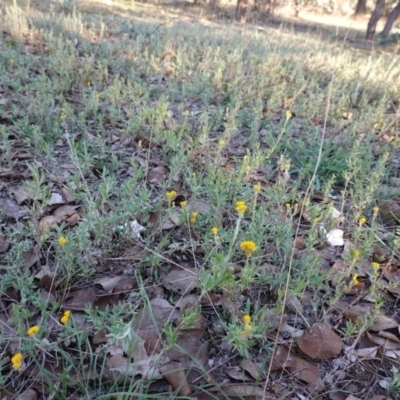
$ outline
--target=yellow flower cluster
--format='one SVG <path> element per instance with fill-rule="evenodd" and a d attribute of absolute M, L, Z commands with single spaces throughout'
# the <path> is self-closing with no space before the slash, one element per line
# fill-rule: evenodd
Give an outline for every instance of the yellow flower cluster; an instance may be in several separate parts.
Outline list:
<path fill-rule="evenodd" d="M 215 237 L 217 235 L 219 230 L 218 229 L 217 227 L 213 227 L 212 226 L 211 231 Z"/>
<path fill-rule="evenodd" d="M 253 327 L 251 323 L 252 319 L 251 316 L 246 314 L 246 315 L 243 316 L 244 328 L 241 335 L 246 336 L 252 331 Z"/>
<path fill-rule="evenodd" d="M 189 220 L 192 225 L 194 225 L 197 219 L 198 213 L 199 212 L 193 212 L 191 215 Z"/>
<path fill-rule="evenodd" d="M 23 365 L 23 357 L 22 353 L 18 352 L 19 353 L 14 354 L 12 358 L 11 359 L 12 368 L 15 370 L 21 370 L 21 369 Z"/>
<path fill-rule="evenodd" d="M 241 242 L 239 246 L 241 249 L 245 254 L 248 257 L 254 252 L 258 249 L 257 248 L 256 244 L 252 241 L 243 241 L 245 242 Z"/>
<path fill-rule="evenodd" d="M 66 325 L 67 324 L 69 320 L 71 315 L 71 311 L 69 310 L 65 310 L 63 314 L 61 318 L 60 317 L 60 322 L 64 325 Z"/>
<path fill-rule="evenodd" d="M 239 215 L 243 216 L 247 208 L 247 207 L 244 201 L 237 201 L 236 204 L 236 211 L 237 211 Z"/>
<path fill-rule="evenodd" d="M 354 273 L 352 279 L 352 285 L 356 285 L 361 283 L 362 282 L 360 278 L 359 279 L 359 275 L 358 273 Z"/>
<path fill-rule="evenodd" d="M 68 239 L 63 236 L 61 236 L 58 240 L 59 246 L 62 247 L 68 242 Z"/>
<path fill-rule="evenodd" d="M 367 220 L 366 217 L 364 217 L 364 216 L 359 219 L 359 224 L 360 226 L 364 224 Z"/>
<path fill-rule="evenodd" d="M 30 336 L 35 336 L 38 332 L 39 334 L 40 329 L 41 328 L 37 325 L 35 325 L 31 326 L 27 331 L 27 334 Z"/>
<path fill-rule="evenodd" d="M 257 193 L 259 193 L 261 190 L 261 186 L 258 182 L 258 184 L 255 184 L 253 187 L 254 191 Z"/>
<path fill-rule="evenodd" d="M 180 204 L 181 208 L 182 208 L 186 207 L 187 203 L 187 201 L 182 201 Z"/>
<path fill-rule="evenodd" d="M 177 192 L 175 190 L 171 190 L 171 191 L 166 192 L 166 198 L 167 196 L 168 204 L 170 205 L 177 195 Z"/>

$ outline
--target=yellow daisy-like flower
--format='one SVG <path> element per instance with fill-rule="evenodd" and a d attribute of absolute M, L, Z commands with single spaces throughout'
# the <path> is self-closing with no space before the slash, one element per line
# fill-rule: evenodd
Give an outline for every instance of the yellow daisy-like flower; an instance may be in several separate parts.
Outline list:
<path fill-rule="evenodd" d="M 376 214 L 379 212 L 379 207 L 378 206 L 374 206 L 373 209 L 373 213 Z"/>
<path fill-rule="evenodd" d="M 21 369 L 23 364 L 23 357 L 22 353 L 19 352 L 12 356 L 11 360 L 12 368 L 17 371 Z"/>
<path fill-rule="evenodd" d="M 237 201 L 236 204 L 236 211 L 237 211 L 239 215 L 244 215 L 245 211 L 246 211 L 247 207 L 244 201 Z"/>
<path fill-rule="evenodd" d="M 61 318 L 60 317 L 60 322 L 64 325 L 66 325 L 67 324 L 69 320 L 71 315 L 71 311 L 69 310 L 65 310 L 63 314 Z"/>
<path fill-rule="evenodd" d="M 243 316 L 243 320 L 245 324 L 247 324 L 251 323 L 252 318 L 251 317 L 251 316 L 246 314 L 246 315 Z"/>
<path fill-rule="evenodd" d="M 180 204 L 180 205 L 182 208 L 186 207 L 187 203 L 187 201 L 182 201 Z"/>
<path fill-rule="evenodd" d="M 286 119 L 290 119 L 292 116 L 293 115 L 291 111 L 289 110 L 287 110 L 285 111 Z"/>
<path fill-rule="evenodd" d="M 251 324 L 246 324 L 244 327 L 243 332 L 242 330 L 242 335 L 245 336 L 246 336 L 251 332 L 253 328 Z"/>
<path fill-rule="evenodd" d="M 257 193 L 259 193 L 261 190 L 261 185 L 259 184 L 255 184 L 253 187 L 254 191 Z"/>
<path fill-rule="evenodd" d="M 171 190 L 171 191 L 166 192 L 166 196 L 169 204 L 171 204 L 171 203 L 175 198 L 177 196 L 177 192 L 175 190 Z"/>
<path fill-rule="evenodd" d="M 217 227 L 213 227 L 211 228 L 211 232 L 212 232 L 214 236 L 218 234 L 218 230 L 219 231 Z"/>
<path fill-rule="evenodd" d="M 371 265 L 374 269 L 379 269 L 380 268 L 380 264 L 376 262 L 372 262 Z"/>
<path fill-rule="evenodd" d="M 197 219 L 198 213 L 199 212 L 193 212 L 190 217 L 190 220 L 189 220 L 192 225 L 194 225 Z"/>
<path fill-rule="evenodd" d="M 32 326 L 27 330 L 27 334 L 30 336 L 34 336 L 40 331 L 40 327 L 38 325 L 34 325 Z"/>
<path fill-rule="evenodd" d="M 226 143 L 224 139 L 220 139 L 218 143 L 220 147 L 224 147 Z"/>
<path fill-rule="evenodd" d="M 239 245 L 241 249 L 245 254 L 248 257 L 254 252 L 258 249 L 257 248 L 256 244 L 252 241 L 245 241 L 241 243 Z"/>
<path fill-rule="evenodd" d="M 58 242 L 61 248 L 62 247 L 68 242 L 68 239 L 63 236 L 61 236 L 58 240 Z"/>
<path fill-rule="evenodd" d="M 360 226 L 364 224 L 367 220 L 366 217 L 361 217 L 359 220 L 359 224 Z"/>

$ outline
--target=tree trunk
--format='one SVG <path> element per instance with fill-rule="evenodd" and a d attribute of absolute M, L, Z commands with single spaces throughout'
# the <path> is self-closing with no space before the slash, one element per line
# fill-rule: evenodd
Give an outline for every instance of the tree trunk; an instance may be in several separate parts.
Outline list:
<path fill-rule="evenodd" d="M 379 20 L 382 16 L 384 11 L 385 5 L 385 0 L 377 0 L 375 8 L 368 23 L 367 31 L 366 35 L 366 39 L 372 39 L 374 35 L 376 30 L 376 26 Z"/>
<path fill-rule="evenodd" d="M 364 15 L 367 13 L 367 9 L 366 4 L 367 0 L 358 0 L 356 7 L 356 9 L 354 15 L 357 16 Z"/>
<path fill-rule="evenodd" d="M 237 0 L 237 5 L 236 10 L 235 17 L 237 21 L 244 22 L 245 18 L 245 14 L 247 9 L 248 4 L 248 0 Z"/>
<path fill-rule="evenodd" d="M 400 0 L 399 2 L 393 10 L 389 13 L 385 26 L 383 30 L 380 34 L 381 37 L 386 38 L 389 34 L 393 26 L 393 25 L 397 18 L 400 14 Z"/>

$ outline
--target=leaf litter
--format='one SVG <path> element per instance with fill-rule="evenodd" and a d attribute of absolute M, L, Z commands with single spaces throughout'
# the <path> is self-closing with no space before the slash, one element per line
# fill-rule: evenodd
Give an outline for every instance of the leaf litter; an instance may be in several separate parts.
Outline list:
<path fill-rule="evenodd" d="M 77 315 L 70 320 L 77 322 L 83 310 L 112 308 L 123 302 L 135 304 L 136 314 L 130 331 L 135 339 L 132 354 L 127 354 L 120 343 L 111 346 L 109 326 L 96 333 L 90 331 L 89 338 L 108 354 L 105 378 L 110 382 L 126 377 L 145 381 L 166 380 L 174 392 L 182 396 L 191 396 L 200 383 L 211 383 L 207 392 L 215 399 L 222 382 L 224 394 L 231 397 L 263 398 L 275 387 L 280 389 L 293 384 L 302 397 L 321 395 L 327 388 L 323 373 L 330 358 L 346 364 L 341 358 L 352 356 L 353 362 L 389 358 L 399 361 L 399 326 L 394 316 L 378 315 L 366 294 L 352 290 L 362 283 L 353 281 L 344 247 L 355 244 L 343 237 L 351 236 L 345 214 L 333 208 L 332 217 L 336 222 L 335 227 L 323 235 L 320 247 L 325 240 L 331 248 L 314 253 L 321 257 L 321 264 L 328 265 L 332 274 L 327 280 L 325 290 L 333 289 L 333 275 L 343 273 L 350 287 L 343 300 L 323 311 L 335 318 L 336 326 L 327 317 L 327 323 L 318 321 L 310 311 L 312 303 L 306 301 L 306 296 L 287 295 L 282 315 L 265 309 L 263 323 L 268 327 L 265 332 L 269 346 L 278 343 L 274 350 L 260 354 L 254 350 L 243 360 L 221 341 L 221 334 L 211 334 L 225 331 L 218 318 L 225 313 L 239 315 L 244 306 L 244 299 L 232 299 L 229 292 L 199 294 L 199 261 L 204 254 L 188 245 L 158 250 L 167 266 L 157 278 L 129 262 L 137 255 L 140 260 L 149 256 L 136 242 L 155 232 L 168 233 L 173 244 L 188 240 L 189 235 L 183 219 L 185 211 L 178 203 L 171 208 L 152 212 L 154 221 L 140 223 L 131 215 L 121 217 L 121 225 L 113 224 L 129 234 L 123 238 L 125 248 L 100 266 L 90 264 L 93 274 L 84 279 L 78 274 L 70 281 L 64 282 L 60 272 L 50 266 L 56 245 L 49 245 L 57 233 L 73 234 L 85 220 L 90 222 L 89 206 L 81 201 L 80 192 L 56 185 L 67 181 L 66 176 L 76 174 L 76 167 L 61 153 L 69 151 L 64 139 L 57 142 L 60 149 L 60 166 L 69 172 L 64 176 L 53 173 L 55 186 L 51 188 L 51 196 L 43 213 L 37 214 L 41 245 L 29 243 L 29 248 L 21 252 L 20 269 L 32 271 L 44 297 L 48 299 L 51 294 L 61 305 L 61 310 L 70 310 Z M 31 218 L 25 207 L 34 201 L 24 185 L 29 177 L 22 163 L 35 157 L 30 149 L 22 147 L 13 149 L 13 158 L 21 165 L 0 169 L 0 177 L 11 181 L 23 181 L 17 187 L 14 182 L 10 185 L 7 196 L 0 198 L 1 211 L 12 227 Z M 139 146 L 149 151 L 149 157 L 134 157 L 134 163 L 144 168 L 146 181 L 155 190 L 149 204 L 163 196 L 161 188 L 181 180 L 178 173 L 170 177 L 173 168 L 158 159 L 163 143 L 155 144 L 145 137 Z M 385 248 L 374 248 L 370 251 L 376 261 L 381 263 L 380 278 L 389 284 L 386 290 L 392 296 L 391 303 L 395 303 L 400 293 L 396 286 L 399 281 L 397 257 Z M 239 165 L 238 159 L 247 154 L 246 129 L 233 135 L 219 162 L 226 171 L 234 171 Z M 187 211 L 200 213 L 205 219 L 216 216 L 220 224 L 232 225 L 226 212 L 213 210 L 209 199 L 192 198 L 183 191 Z M 19 291 L 11 289 L 1 293 L 0 322 L 8 336 L 16 334 L 11 320 L 13 303 L 21 300 Z M 201 313 L 191 326 L 179 332 L 175 344 L 170 349 L 166 341 L 165 330 L 180 325 L 183 313 L 201 304 Z M 341 334 L 347 322 L 360 323 L 365 315 L 375 315 L 375 319 L 368 328 L 360 331 L 360 337 L 350 347 L 343 344 L 350 339 Z M 398 225 L 398 200 L 379 203 L 379 217 L 388 229 Z M 207 153 L 199 149 L 191 154 L 201 174 L 218 153 L 217 139 L 209 141 Z M 248 182 L 262 182 L 267 185 L 286 177 L 277 170 L 265 166 L 248 174 Z M 272 263 L 279 250 L 271 244 L 263 264 L 258 267 L 258 276 L 279 275 L 279 267 Z M 19 396 L 34 398 L 39 393 L 48 395 L 47 389 L 40 385 L 41 373 L 28 367 L 25 372 L 35 384 Z M 48 326 L 46 341 L 40 343 L 53 357 L 52 346 L 59 345 L 69 350 L 67 342 L 59 342 L 54 337 L 60 323 Z M 294 223 L 306 225 L 301 234 L 305 237 L 312 219 L 309 208 L 303 205 L 294 213 Z M 116 156 L 133 144 L 118 132 L 109 136 Z M 106 169 L 97 160 L 91 168 L 92 175 L 86 177 L 94 189 L 102 180 L 98 178 Z M 180 111 L 171 112 L 170 117 L 163 120 L 164 126 L 169 129 L 184 120 Z M 253 302 L 269 302 L 253 287 L 242 294 Z M 3 230 L 0 236 L 0 252 L 7 253 L 14 245 Z M 191 121 L 185 121 L 182 129 L 193 130 L 197 123 L 195 117 L 202 114 L 201 109 L 190 111 Z M 147 300 L 140 300 L 140 273 L 145 277 L 148 291 L 153 290 Z M 50 361 L 43 364 L 43 371 L 58 374 L 63 372 Z M 277 210 L 280 222 L 286 221 L 293 205 Z M 299 256 L 304 256 L 304 240 L 300 237 L 295 246 Z M 100 147 L 99 137 L 86 133 L 92 147 Z M 214 111 L 225 101 L 222 93 L 215 98 Z M 120 165 L 132 165 L 131 154 L 125 154 Z M 67 385 L 72 389 L 80 377 L 71 375 Z M 276 113 L 273 118 L 276 124 L 282 123 L 282 113 Z M 98 379 L 94 370 L 87 374 L 87 380 Z M 387 389 L 391 381 L 383 379 L 378 384 Z M 73 261 L 84 265 L 88 259 L 84 256 Z M 111 229 L 108 240 L 113 241 L 116 230 Z M 366 280 L 374 275 L 361 269 Z M 239 262 L 235 267 L 235 274 L 244 268 Z M 354 400 L 356 393 L 343 398 Z M 97 212 L 110 212 L 99 206 Z M 154 77 L 156 84 L 167 84 Z M 126 171 L 119 171 L 120 182 Z M 116 272 L 119 267 L 124 271 L 120 276 Z M 73 140 L 81 140 L 83 135 L 79 134 Z M 104 117 L 112 127 L 111 118 Z M 269 291 L 263 286 L 259 292 Z M 190 235 L 196 236 L 194 227 Z M 291 184 L 291 177 L 284 184 Z M 37 307 L 29 306 L 36 313 Z M 362 287 L 370 289 L 370 283 Z M 218 129 L 223 129 L 222 120 Z M 274 382 L 266 382 L 267 377 Z"/>

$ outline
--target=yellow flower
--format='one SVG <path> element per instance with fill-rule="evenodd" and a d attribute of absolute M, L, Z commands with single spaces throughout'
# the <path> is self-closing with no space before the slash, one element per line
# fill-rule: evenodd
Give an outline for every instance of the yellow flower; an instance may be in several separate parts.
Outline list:
<path fill-rule="evenodd" d="M 217 235 L 219 230 L 218 229 L 217 227 L 213 227 L 212 226 L 211 231 L 213 234 L 213 235 Z"/>
<path fill-rule="evenodd" d="M 353 251 L 354 258 L 357 259 L 360 257 L 360 251 L 356 249 Z"/>
<path fill-rule="evenodd" d="M 261 185 L 259 184 L 255 184 L 253 187 L 254 191 L 257 193 L 259 193 L 261 190 Z"/>
<path fill-rule="evenodd" d="M 357 284 L 361 283 L 361 278 L 360 280 L 359 275 L 358 273 L 354 273 L 353 277 L 352 278 L 352 283 L 353 285 L 357 285 Z"/>
<path fill-rule="evenodd" d="M 186 207 L 187 203 L 187 201 L 182 201 L 180 204 L 180 205 L 182 208 Z"/>
<path fill-rule="evenodd" d="M 64 325 L 66 325 L 67 324 L 69 320 L 71 315 L 71 311 L 69 310 L 65 310 L 63 314 L 61 318 L 60 317 L 60 322 Z"/>
<path fill-rule="evenodd" d="M 257 248 L 256 244 L 252 241 L 245 241 L 239 244 L 241 249 L 245 254 L 248 258 L 255 250 L 256 252 Z"/>
<path fill-rule="evenodd" d="M 27 334 L 30 336 L 34 336 L 40 331 L 40 327 L 38 325 L 34 325 L 32 326 L 27 330 Z"/>
<path fill-rule="evenodd" d="M 379 207 L 378 206 L 374 206 L 373 209 L 373 213 L 376 214 L 379 212 Z"/>
<path fill-rule="evenodd" d="M 290 119 L 292 116 L 293 115 L 291 111 L 290 110 L 286 110 L 285 115 L 286 115 L 286 119 Z"/>
<path fill-rule="evenodd" d="M 58 240 L 58 242 L 61 248 L 62 247 L 68 242 L 68 239 L 63 236 L 61 236 Z"/>
<path fill-rule="evenodd" d="M 195 224 L 198 214 L 198 212 L 193 212 L 190 217 L 190 222 L 192 225 Z"/>
<path fill-rule="evenodd" d="M 220 147 L 224 147 L 226 143 L 224 139 L 220 139 L 219 142 L 218 141 Z"/>
<path fill-rule="evenodd" d="M 243 320 L 245 324 L 247 324 L 251 323 L 252 318 L 251 317 L 251 316 L 246 314 L 246 315 L 243 316 Z"/>
<path fill-rule="evenodd" d="M 238 213 L 238 214 L 243 216 L 247 208 L 247 207 L 244 201 L 237 201 L 236 204 L 236 210 Z"/>
<path fill-rule="evenodd" d="M 23 357 L 22 353 L 18 352 L 20 353 L 16 353 L 11 359 L 12 368 L 15 370 L 19 370 L 22 368 L 23 358 Z"/>
<path fill-rule="evenodd" d="M 166 192 L 166 196 L 169 204 L 171 204 L 171 203 L 175 198 L 177 196 L 177 192 L 175 190 L 171 190 L 171 191 Z"/>
<path fill-rule="evenodd" d="M 360 226 L 364 224 L 367 220 L 366 217 L 361 217 L 359 220 L 359 224 Z"/>
<path fill-rule="evenodd" d="M 380 264 L 376 262 L 372 262 L 371 265 L 374 269 L 379 269 L 380 268 Z"/>

